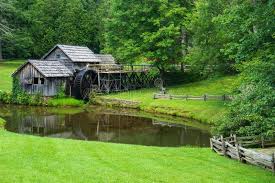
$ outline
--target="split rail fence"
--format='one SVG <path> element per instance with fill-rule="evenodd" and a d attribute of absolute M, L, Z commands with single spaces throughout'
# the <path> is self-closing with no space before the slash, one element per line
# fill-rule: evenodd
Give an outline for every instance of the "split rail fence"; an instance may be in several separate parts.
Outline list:
<path fill-rule="evenodd" d="M 244 148 L 244 146 L 252 146 L 256 145 L 267 146 L 271 146 L 275 144 L 269 139 L 265 141 L 262 137 L 261 139 L 257 139 L 256 137 L 236 137 L 236 135 L 231 135 L 230 137 L 224 138 L 222 136 L 218 138 L 214 137 L 210 139 L 210 145 L 212 150 L 221 155 L 226 156 L 244 163 L 252 164 L 266 169 L 272 171 L 275 175 L 275 155 L 274 151 L 271 156 L 266 154 L 260 153 L 253 150 Z M 255 139 L 251 141 L 251 138 Z"/>
<path fill-rule="evenodd" d="M 206 94 L 201 96 L 185 95 L 175 95 L 167 94 L 155 93 L 153 96 L 154 99 L 177 99 L 194 100 L 205 100 L 203 101 L 212 100 L 220 100 L 222 101 L 231 100 L 231 96 L 227 95 L 208 95 Z"/>

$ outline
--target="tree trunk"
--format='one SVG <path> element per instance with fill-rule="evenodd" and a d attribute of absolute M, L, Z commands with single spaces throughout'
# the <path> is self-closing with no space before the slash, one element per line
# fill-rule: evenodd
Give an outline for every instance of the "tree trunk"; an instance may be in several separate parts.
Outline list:
<path fill-rule="evenodd" d="M 165 85 L 165 75 L 164 77 L 165 73 L 165 69 L 161 66 L 157 66 L 157 67 L 159 71 L 161 80 L 163 81 L 163 85 Z"/>
<path fill-rule="evenodd" d="M 257 25 L 254 24 L 253 27 L 253 32 L 256 33 L 257 33 Z M 253 3 L 254 8 L 256 8 L 257 4 L 256 0 L 252 0 L 252 5 Z"/>
<path fill-rule="evenodd" d="M 4 60 L 3 59 L 2 52 L 2 40 L 0 38 L 0 61 Z"/>
<path fill-rule="evenodd" d="M 184 58 L 187 54 L 188 39 L 187 35 L 187 31 L 183 26 L 181 29 L 181 43 L 183 48 L 182 51 L 182 57 Z M 181 69 L 182 73 L 184 71 L 184 67 L 182 61 L 181 63 Z"/>

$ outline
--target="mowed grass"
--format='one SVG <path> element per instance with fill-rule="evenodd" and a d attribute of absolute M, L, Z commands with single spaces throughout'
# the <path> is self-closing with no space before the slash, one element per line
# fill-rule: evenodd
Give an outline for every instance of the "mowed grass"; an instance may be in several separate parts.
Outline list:
<path fill-rule="evenodd" d="M 24 60 L 10 60 L 6 61 L 0 61 L 0 90 L 5 91 L 6 91 L 10 92 L 12 89 L 12 79 L 11 74 L 21 65 L 26 61 Z"/>
<path fill-rule="evenodd" d="M 153 99 L 153 94 L 159 91 L 156 89 L 140 89 L 142 90 L 128 91 L 130 92 L 114 93 L 102 97 L 109 98 L 113 98 L 129 100 L 137 101 L 141 102 L 139 107 L 143 110 L 150 112 L 155 112 L 178 116 L 187 117 L 195 119 L 203 122 L 210 123 L 215 123 L 226 110 L 226 106 L 227 102 L 219 101 L 201 101 L 173 99 L 174 100 L 164 99 Z M 169 94 L 184 95 L 190 95 L 201 96 L 205 94 L 212 95 L 217 95 L 230 94 L 233 89 L 234 83 L 238 76 L 224 76 L 226 77 L 215 78 L 197 82 L 169 87 L 167 87 Z"/>
<path fill-rule="evenodd" d="M 66 106 L 79 107 L 84 105 L 84 101 L 83 100 L 79 100 L 74 98 L 52 98 L 54 99 L 50 99 L 47 101 L 47 105 L 50 106 L 57 107 L 55 106 L 63 107 L 61 106 Z"/>
<path fill-rule="evenodd" d="M 46 138 L 22 135 L 11 133 L 0 129 L 0 183 L 38 182 L 41 183 L 56 182 L 60 183 L 75 182 L 140 182 L 144 183 L 159 182 L 200 182 L 247 183 L 270 183 L 275 182 L 274 176 L 269 172 L 260 168 L 240 163 L 218 155 L 207 148 L 198 148 L 186 147 L 178 148 L 154 147 L 94 142 Z"/>

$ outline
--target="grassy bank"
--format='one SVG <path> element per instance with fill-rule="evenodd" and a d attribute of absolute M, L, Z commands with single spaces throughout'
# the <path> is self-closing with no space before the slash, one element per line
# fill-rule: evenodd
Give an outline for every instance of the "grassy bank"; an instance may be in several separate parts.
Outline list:
<path fill-rule="evenodd" d="M 3 129 L 5 122 L 1 117 L 0 120 L 0 131 L 2 127 Z"/>
<path fill-rule="evenodd" d="M 10 60 L 6 61 L 0 61 L 0 90 L 10 92 L 12 89 L 12 79 L 11 74 L 21 65 L 26 61 L 23 60 Z"/>
<path fill-rule="evenodd" d="M 258 183 L 275 182 L 274 177 L 272 173 L 256 167 L 239 163 L 218 155 L 207 148 L 194 148 L 188 147 L 176 148 L 152 147 L 94 142 L 45 138 L 15 134 L 0 129 L 0 183 L 19 182 L 96 182 L 218 182 L 216 183 L 225 182 Z"/>
<path fill-rule="evenodd" d="M 153 99 L 153 93 L 159 91 L 156 89 L 142 89 L 140 90 L 110 94 L 102 97 L 104 98 L 111 99 L 115 98 L 116 99 L 130 100 L 135 101 L 140 103 L 137 107 L 144 111 L 161 113 L 178 116 L 186 117 L 195 119 L 204 122 L 212 124 L 216 122 L 218 119 L 226 110 L 226 104 L 222 101 L 193 101 L 179 100 L 157 99 Z M 205 80 L 188 84 L 179 85 L 166 88 L 170 94 L 185 95 L 202 95 L 206 94 L 217 95 L 229 94 L 232 90 L 234 81 L 238 77 L 234 76 L 226 76 L 228 77 L 223 77 Z"/>

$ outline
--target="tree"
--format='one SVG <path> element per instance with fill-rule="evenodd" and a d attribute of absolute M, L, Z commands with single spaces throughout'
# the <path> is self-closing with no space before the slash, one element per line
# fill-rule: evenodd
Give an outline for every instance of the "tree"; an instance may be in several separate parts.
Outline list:
<path fill-rule="evenodd" d="M 40 0 L 9 0 L 7 4 L 13 7 L 12 12 L 8 13 L 1 13 L 6 19 L 1 18 L 1 20 L 5 20 L 5 22 L 9 22 L 9 26 L 12 30 L 13 36 L 6 34 L 2 38 L 4 47 L 3 54 L 8 58 L 38 58 L 56 44 L 63 44 L 84 45 L 89 47 L 96 52 L 99 52 L 99 33 L 98 22 L 100 21 L 97 16 L 97 1 L 93 0 L 46 0 L 48 1 Z"/>
<path fill-rule="evenodd" d="M 98 43 L 98 30 L 96 22 L 97 22 L 96 11 L 96 5 L 95 1 L 91 0 L 69 0 L 71 1 L 63 0 L 50 0 L 46 1 L 42 0 L 38 0 L 27 13 L 30 18 L 31 16 L 32 25 L 29 29 L 32 39 L 35 44 L 33 46 L 33 52 L 32 50 L 34 56 L 40 56 L 43 54 L 54 45 L 59 43 L 62 44 L 84 45 L 88 46 L 97 52 L 99 52 Z"/>
<path fill-rule="evenodd" d="M 110 4 L 110 10 L 108 15 L 104 20 L 104 51 L 114 54 L 117 59 L 121 62 L 128 63 L 132 63 L 140 61 L 149 61 L 156 65 L 160 71 L 164 72 L 167 66 L 172 63 L 179 63 L 182 59 L 182 50 L 183 48 L 181 40 L 181 32 L 186 13 L 186 8 L 182 6 L 184 4 L 178 3 L 181 1 L 173 1 L 161 0 L 153 1 L 149 0 L 145 1 L 135 1 L 134 5 L 131 1 L 113 0 Z"/>
<path fill-rule="evenodd" d="M 229 59 L 222 52 L 223 47 L 226 40 L 222 38 L 221 31 L 219 25 L 214 20 L 218 15 L 222 14 L 224 10 L 228 7 L 228 1 L 224 0 L 199 0 L 195 2 L 195 6 L 193 10 L 188 14 L 188 21 L 185 22 L 187 29 L 191 35 L 191 45 L 188 50 L 188 54 L 185 60 L 186 64 L 191 64 L 193 68 L 196 72 L 202 72 L 207 75 L 209 71 L 220 72 L 224 73 L 230 67 L 228 67 L 233 61 Z"/>
<path fill-rule="evenodd" d="M 0 3 L 0 60 L 4 59 L 3 58 L 2 51 L 2 40 L 4 36 L 9 34 L 11 33 L 11 29 L 9 28 L 7 20 L 9 16 L 13 9 L 13 8 L 10 1 L 5 1 L 1 0 Z"/>
<path fill-rule="evenodd" d="M 255 55 L 259 53 L 258 50 L 264 50 L 271 45 L 274 44 L 274 36 L 275 28 L 273 25 L 275 20 L 274 15 L 274 11 L 275 1 L 271 0 L 267 1 L 259 1 L 251 0 L 241 1 L 235 0 L 230 2 L 230 6 L 226 7 L 223 13 L 214 18 L 214 22 L 219 25 L 219 30 L 221 37 L 221 39 L 226 40 L 221 50 L 224 55 L 233 60 L 237 63 L 245 62 L 251 60 Z"/>

